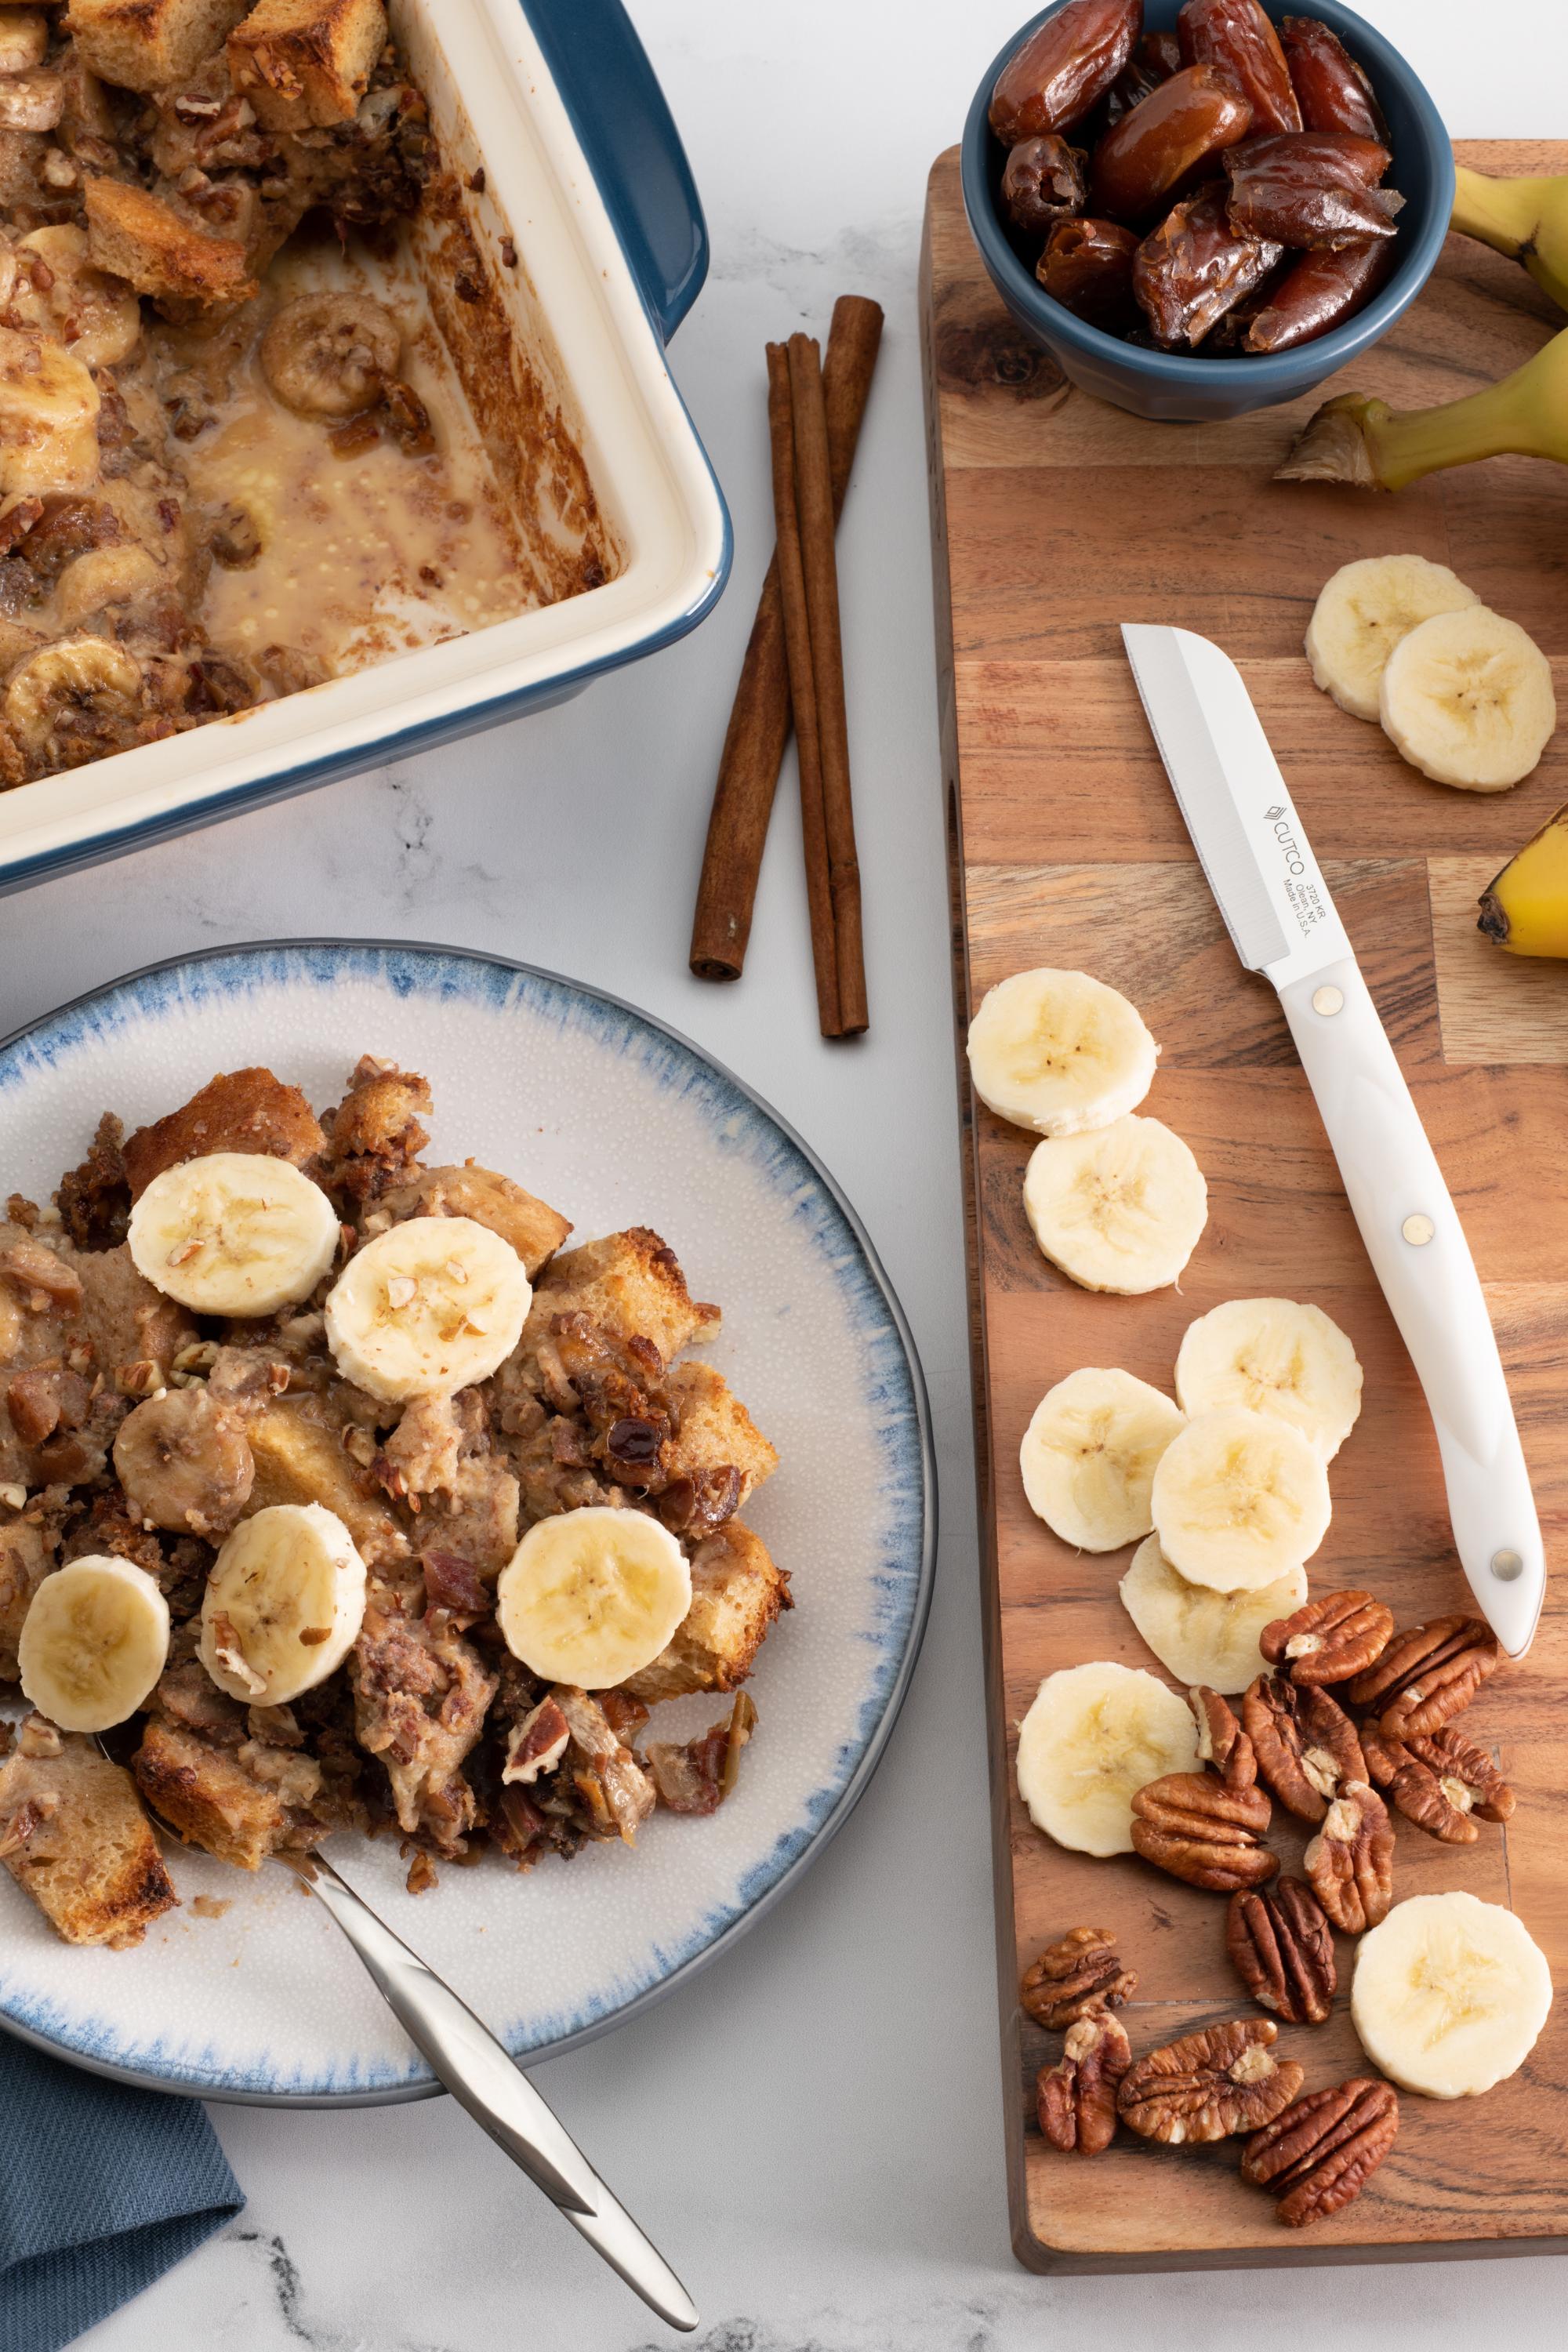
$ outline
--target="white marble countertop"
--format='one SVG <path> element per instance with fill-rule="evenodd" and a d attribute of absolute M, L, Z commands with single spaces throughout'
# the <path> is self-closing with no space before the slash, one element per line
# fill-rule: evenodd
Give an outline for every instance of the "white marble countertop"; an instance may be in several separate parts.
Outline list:
<path fill-rule="evenodd" d="M 925 175 L 1026 0 L 632 0 L 689 147 L 714 235 L 713 277 L 675 347 L 674 366 L 731 498 L 739 544 L 732 593 L 696 637 L 558 711 L 5 901 L 0 909 L 0 1032 L 118 972 L 188 948 L 278 934 L 384 935 L 488 947 L 594 980 L 672 1021 L 758 1086 L 821 1151 L 861 1209 L 912 1318 L 930 1382 L 941 1446 L 944 1528 L 939 1587 L 922 1664 L 879 1779 L 846 1831 L 773 1918 L 710 1972 L 626 2030 L 540 2070 L 541 2084 L 687 2277 L 702 2308 L 705 2352 L 1017 2352 L 1044 2341 L 1199 2347 L 1286 2306 L 1309 2310 L 1314 2343 L 1394 2352 L 1487 2338 L 1544 2345 L 1563 2275 L 1542 2258 L 1452 2266 L 1042 2282 L 1011 2261 L 1003 2168 L 965 1322 L 915 282 Z M 474 2352 L 504 2342 L 539 2352 L 633 2352 L 671 2342 L 456 2109 L 449 2102 L 337 2116 L 217 2109 L 214 2117 L 250 2204 L 231 2230 L 85 2340 L 95 2351 Z M 765 338 L 825 326 L 835 295 L 868 291 L 888 309 L 888 339 L 840 547 L 874 1030 L 861 1048 L 829 1049 L 816 1035 L 794 795 L 781 792 L 745 982 L 726 991 L 693 982 L 684 965 L 692 890 L 723 725 L 771 535 L 761 358 Z M 1561 132 L 1568 53 L 1561 0 L 1363 0 L 1363 11 L 1412 55 L 1458 135 Z"/>

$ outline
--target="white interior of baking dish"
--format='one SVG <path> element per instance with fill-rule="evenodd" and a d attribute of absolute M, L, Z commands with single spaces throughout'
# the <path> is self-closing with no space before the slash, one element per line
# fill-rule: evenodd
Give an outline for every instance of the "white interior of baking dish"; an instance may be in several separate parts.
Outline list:
<path fill-rule="evenodd" d="M 389 16 L 429 103 L 438 151 L 466 178 L 483 163 L 483 194 L 466 195 L 465 209 L 532 364 L 558 391 L 620 561 L 608 583 L 184 734 L 0 794 L 0 871 L 198 810 L 208 813 L 247 785 L 334 760 L 611 662 L 676 626 L 706 595 L 723 562 L 724 509 L 582 151 L 518 0 L 389 0 Z M 509 270 L 500 250 L 510 235 L 521 266 Z"/>

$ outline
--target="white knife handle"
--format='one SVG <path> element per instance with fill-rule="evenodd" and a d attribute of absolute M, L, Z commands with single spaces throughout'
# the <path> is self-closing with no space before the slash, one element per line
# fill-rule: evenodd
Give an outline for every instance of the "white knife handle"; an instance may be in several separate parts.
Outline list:
<path fill-rule="evenodd" d="M 1279 990 L 1280 998 L 1371 1261 L 1424 1389 L 1437 1435 L 1456 1546 L 1478 1604 L 1510 1655 L 1521 1655 L 1531 1643 L 1544 1595 L 1545 1569 L 1542 1537 L 1510 1400 L 1483 1292 L 1458 1217 L 1383 1024 L 1354 958 L 1347 958 Z"/>

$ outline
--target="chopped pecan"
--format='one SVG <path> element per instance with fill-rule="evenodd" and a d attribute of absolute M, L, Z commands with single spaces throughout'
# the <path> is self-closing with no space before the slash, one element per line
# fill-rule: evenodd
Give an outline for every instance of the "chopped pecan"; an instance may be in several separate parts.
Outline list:
<path fill-rule="evenodd" d="M 710 1815 L 732 1791 L 737 1782 L 740 1753 L 752 1737 L 757 1720 L 755 1706 L 746 1692 L 737 1693 L 728 1717 L 716 1721 L 706 1733 L 685 1744 L 650 1742 L 645 1758 L 660 1801 L 671 1811 L 690 1815 Z"/>
<path fill-rule="evenodd" d="M 1258 1643 L 1263 1657 L 1275 1666 L 1286 1666 L 1296 1685 L 1335 1684 L 1363 1674 L 1381 1657 L 1394 1629 L 1393 1612 L 1364 1591 L 1343 1591 L 1309 1601 L 1289 1617 L 1266 1625 Z"/>
<path fill-rule="evenodd" d="M 1254 1747 L 1224 1696 L 1207 1686 L 1195 1686 L 1189 1691 L 1189 1702 L 1195 1718 L 1199 1760 L 1213 1767 L 1228 1789 L 1242 1789 L 1253 1787 L 1258 1775 Z"/>
<path fill-rule="evenodd" d="M 1508 1820 L 1514 1810 L 1515 1797 L 1494 1761 L 1451 1724 L 1430 1736 L 1414 1735 L 1402 1741 L 1369 1730 L 1362 1735 L 1370 1776 L 1404 1816 L 1443 1843 L 1468 1844 L 1479 1839 L 1478 1818 L 1497 1823 Z"/>
<path fill-rule="evenodd" d="M 1500 1654 L 1496 1638 L 1481 1620 L 1456 1613 L 1394 1635 L 1376 1663 L 1351 1684 L 1348 1695 L 1353 1704 L 1370 1708 L 1384 1734 L 1397 1739 L 1436 1731 L 1469 1705 L 1481 1683 L 1497 1668 Z"/>
<path fill-rule="evenodd" d="M 1063 2031 L 1091 2011 L 1122 2005 L 1137 1984 L 1136 1973 L 1121 1969 L 1113 1932 L 1099 1927 L 1079 1927 L 1041 1952 L 1022 1978 L 1020 2001 L 1026 2012 L 1047 2030 Z"/>
<path fill-rule="evenodd" d="M 1304 2095 L 1253 2135 L 1242 2154 L 1243 2178 L 1277 2194 L 1279 2219 L 1289 2227 L 1302 2227 L 1333 2214 L 1352 2201 L 1386 2156 L 1397 2134 L 1399 2117 L 1396 2093 L 1388 2082 L 1355 2077 L 1335 2087 Z"/>
<path fill-rule="evenodd" d="M 1139 2059 L 1123 2078 L 1118 2099 L 1119 2114 L 1139 2136 L 1168 2144 L 1197 2144 L 1261 2128 L 1289 2105 L 1300 2089 L 1304 2070 L 1293 2061 L 1278 2062 L 1271 2050 L 1279 2029 L 1269 2018 L 1232 2021 L 1184 2037 Z"/>
<path fill-rule="evenodd" d="M 536 1782 L 543 1773 L 553 1771 L 564 1757 L 571 1735 L 566 1719 L 553 1696 L 546 1695 L 512 1730 L 509 1738 L 506 1759 L 501 1774 L 502 1784 Z"/>
<path fill-rule="evenodd" d="M 1313 1686 L 1301 1687 L 1275 1675 L 1258 1677 L 1249 1687 L 1243 1699 L 1243 1722 L 1255 1748 L 1262 1776 L 1290 1811 L 1309 1822 L 1321 1822 L 1337 1786 L 1348 1779 L 1365 1780 L 1366 1769 L 1353 1724 L 1327 1692 Z"/>
<path fill-rule="evenodd" d="M 1121 2023 L 1100 2009 L 1076 2020 L 1068 2029 L 1062 2059 L 1055 2067 L 1042 2068 L 1037 2079 L 1037 2109 L 1041 2132 L 1051 2146 L 1062 2151 L 1091 2156 L 1104 2151 L 1113 2138 L 1118 2118 L 1118 2092 L 1131 2063 L 1131 2048 Z"/>
<path fill-rule="evenodd" d="M 1392 1903 L 1394 1835 L 1386 1807 L 1374 1790 L 1363 1780 L 1344 1781 L 1325 1816 L 1321 1829 L 1306 1848 L 1302 1863 L 1327 1916 L 1347 1934 L 1357 1935 L 1382 1923 Z"/>
<path fill-rule="evenodd" d="M 1316 1896 L 1301 1881 L 1288 1875 L 1262 1891 L 1239 1891 L 1231 1898 L 1226 1935 L 1229 1957 L 1255 2000 L 1289 2023 L 1321 2023 L 1329 2018 L 1337 1984 L 1337 1971 L 1331 1927 Z"/>
<path fill-rule="evenodd" d="M 1278 1857 L 1258 1843 L 1269 1824 L 1271 1807 L 1267 1792 L 1256 1787 L 1231 1789 L 1207 1774 L 1172 1774 L 1139 1789 L 1132 1800 L 1132 1841 L 1139 1854 L 1187 1884 L 1218 1893 L 1260 1885 L 1279 1869 Z"/>

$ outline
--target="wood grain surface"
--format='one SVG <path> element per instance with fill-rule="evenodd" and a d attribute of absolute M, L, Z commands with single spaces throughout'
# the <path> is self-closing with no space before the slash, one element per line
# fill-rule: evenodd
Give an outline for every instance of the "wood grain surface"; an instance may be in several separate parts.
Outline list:
<path fill-rule="evenodd" d="M 1209 634 L 1239 662 L 1320 856 L 1470 1234 L 1511 1381 L 1552 1560 L 1563 1561 L 1568 1508 L 1568 971 L 1495 951 L 1474 930 L 1479 889 L 1568 793 L 1568 726 L 1524 785 L 1492 797 L 1435 787 L 1313 688 L 1300 641 L 1322 579 L 1350 558 L 1413 549 L 1447 563 L 1542 644 L 1568 710 L 1568 470 L 1508 458 L 1433 478 L 1394 499 L 1271 482 L 1271 472 L 1317 400 L 1352 384 L 1406 406 L 1447 399 L 1507 372 L 1561 323 L 1521 269 L 1456 238 L 1418 304 L 1345 379 L 1300 403 L 1220 425 L 1153 425 L 1092 401 L 1018 336 L 984 274 L 963 219 L 956 150 L 933 167 L 922 263 L 942 725 L 952 848 L 958 1021 L 1005 973 L 1038 963 L 1088 969 L 1134 998 L 1163 1048 L 1148 1109 L 1187 1138 L 1209 1180 L 1210 1222 L 1179 1289 L 1126 1299 L 1076 1290 L 1034 1248 L 1019 1190 L 1032 1139 L 973 1105 L 960 1056 L 971 1250 L 1010 2189 L 1017 2253 L 1037 2269 L 1119 2270 L 1537 2252 L 1568 2242 L 1568 2000 L 1519 2075 L 1479 2102 L 1404 2100 L 1396 2149 L 1357 2204 L 1307 2232 L 1288 2231 L 1237 2173 L 1237 2148 L 1160 2149 L 1124 2136 L 1093 2162 L 1053 2153 L 1033 2122 L 1033 2075 L 1061 2046 L 1019 2012 L 1017 1976 L 1044 1943 L 1079 1923 L 1114 1927 L 1141 1985 L 1124 2014 L 1135 2051 L 1222 2017 L 1254 2013 L 1223 1953 L 1224 1905 L 1128 1857 L 1104 1862 L 1061 1851 L 1033 1828 L 1015 1792 L 1016 1728 L 1045 1674 L 1096 1657 L 1153 1667 L 1116 1593 L 1127 1558 L 1077 1555 L 1031 1516 L 1018 1479 L 1017 1445 L 1039 1395 L 1078 1365 L 1121 1365 L 1165 1390 L 1187 1322 L 1228 1297 L 1277 1294 L 1315 1300 L 1350 1333 L 1367 1373 L 1363 1416 L 1332 1468 L 1333 1525 L 1310 1570 L 1314 1590 L 1365 1583 L 1408 1622 L 1465 1602 L 1426 1404 L 1370 1269 L 1272 990 L 1237 965 L 1144 723 L 1116 631 L 1122 620 L 1175 623 Z M 1493 1677 L 1465 1726 L 1494 1748 L 1520 1795 L 1514 1822 L 1455 1850 L 1399 1823 L 1395 1897 L 1457 1885 L 1517 1908 L 1563 1979 L 1568 1965 L 1568 1607 L 1556 1583 L 1529 1660 Z M 1339 1938 L 1342 1995 L 1328 2026 L 1281 2030 L 1313 2088 L 1364 2068 L 1345 2000 L 1353 1948 Z M 1465 160 L 1504 173 L 1568 171 L 1568 146 L 1510 142 L 1463 147 Z M 1291 1870 L 1303 1841 L 1277 1808 L 1272 1841 Z"/>

